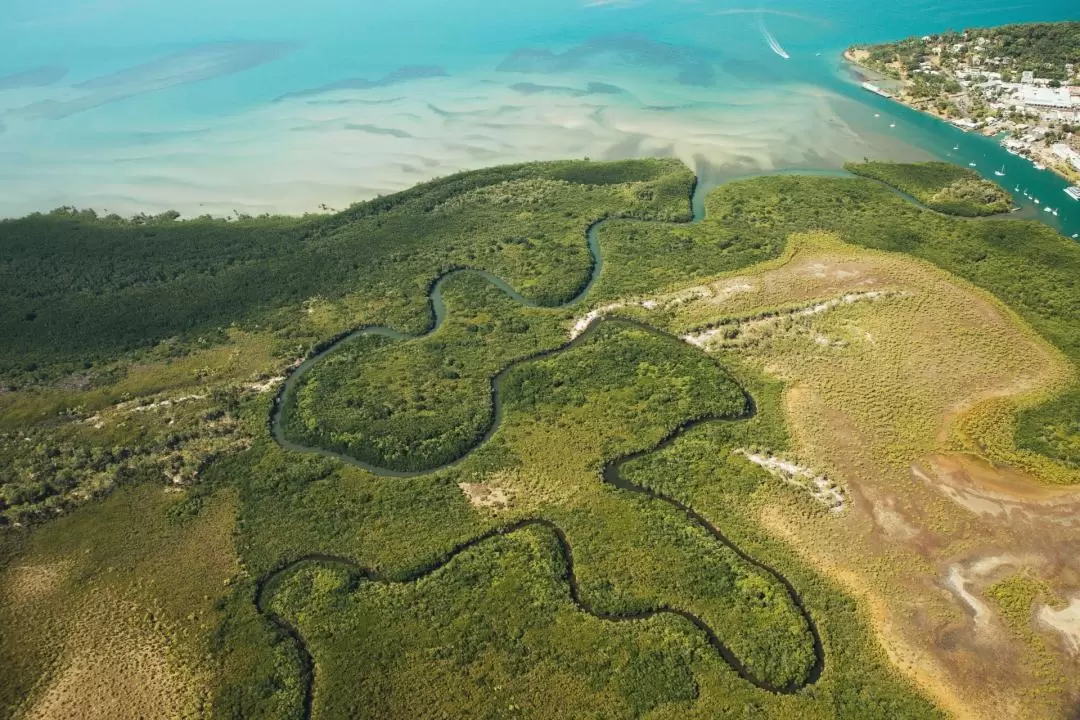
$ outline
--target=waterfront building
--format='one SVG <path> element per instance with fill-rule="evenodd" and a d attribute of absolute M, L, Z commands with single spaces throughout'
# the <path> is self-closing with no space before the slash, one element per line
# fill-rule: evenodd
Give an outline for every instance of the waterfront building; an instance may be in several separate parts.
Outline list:
<path fill-rule="evenodd" d="M 1068 109 L 1073 107 L 1074 101 L 1068 88 L 1061 88 L 1039 87 L 1023 85 L 1018 92 L 1018 99 L 1025 105 L 1037 108 Z"/>
<path fill-rule="evenodd" d="M 1070 163 L 1075 169 L 1080 170 L 1080 153 L 1063 143 L 1056 143 L 1051 148 L 1054 155 Z"/>

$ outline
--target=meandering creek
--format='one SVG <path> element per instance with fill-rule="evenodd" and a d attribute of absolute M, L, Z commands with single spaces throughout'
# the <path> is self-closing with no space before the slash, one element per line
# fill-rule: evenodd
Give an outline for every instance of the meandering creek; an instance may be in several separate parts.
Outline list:
<path fill-rule="evenodd" d="M 314 553 L 297 558 L 264 575 L 258 582 L 255 601 L 259 611 L 295 642 L 300 652 L 305 718 L 311 717 L 315 676 L 315 662 L 298 629 L 270 609 L 267 601 L 282 578 L 306 564 L 326 564 L 346 568 L 351 574 L 375 582 L 411 582 L 437 571 L 461 553 L 495 537 L 531 527 L 544 527 L 556 537 L 565 563 L 565 573 L 572 602 L 581 610 L 603 620 L 618 622 L 641 620 L 666 612 L 686 619 L 705 635 L 709 643 L 738 676 L 761 690 L 788 695 L 818 681 L 824 668 L 825 655 L 820 633 L 795 587 L 781 573 L 744 552 L 698 512 L 674 498 L 627 480 L 619 471 L 625 463 L 665 448 L 691 429 L 705 423 L 743 421 L 753 416 L 757 408 L 747 393 L 744 413 L 737 417 L 710 416 L 688 420 L 655 445 L 609 462 L 602 470 L 602 480 L 623 491 L 639 493 L 675 507 L 748 564 L 779 583 L 803 619 L 812 638 L 815 660 L 804 682 L 778 686 L 754 675 L 705 621 L 685 609 L 663 606 L 632 614 L 616 615 L 597 611 L 581 597 L 571 546 L 560 526 L 544 518 L 526 518 L 486 532 L 457 545 L 433 563 L 413 570 L 403 579 L 391 580 L 373 569 L 364 567 L 347 558 Z M 283 422 L 287 397 L 312 367 L 347 341 L 360 335 L 377 335 L 400 340 L 414 340 L 437 331 L 447 316 L 441 288 L 455 273 L 475 272 L 518 302 L 531 307 L 543 307 L 521 295 L 501 279 L 485 271 L 461 267 L 447 272 L 436 279 L 429 292 L 432 322 L 423 335 L 409 335 L 381 326 L 366 326 L 342 336 L 318 350 L 292 372 L 279 391 L 270 414 L 269 425 L 273 438 L 286 450 L 323 455 L 382 476 L 411 477 L 428 474 L 452 467 L 490 440 L 499 427 L 503 416 L 500 388 L 503 378 L 516 366 L 560 353 L 588 341 L 601 323 L 624 323 L 676 340 L 675 336 L 635 322 L 600 318 L 593 320 L 584 331 L 559 347 L 516 360 L 491 379 L 492 414 L 488 430 L 460 457 L 450 463 L 420 471 L 404 471 L 379 467 L 325 448 L 302 445 L 286 437 Z M 576 295 L 560 307 L 570 307 L 583 301 L 603 268 L 597 232 L 608 219 L 594 222 L 586 232 L 592 267 L 589 278 Z M 704 204 L 699 196 L 700 187 L 696 183 L 691 199 L 694 223 L 704 218 Z"/>

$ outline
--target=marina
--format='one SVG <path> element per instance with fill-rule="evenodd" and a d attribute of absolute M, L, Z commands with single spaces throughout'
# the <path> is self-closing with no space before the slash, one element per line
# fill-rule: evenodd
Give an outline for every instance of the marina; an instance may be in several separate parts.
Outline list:
<path fill-rule="evenodd" d="M 895 137 L 933 157 L 973 169 L 986 179 L 1003 184 L 1008 179 L 1008 190 L 1013 191 L 1016 208 L 1012 216 L 1046 223 L 1071 239 L 1074 234 L 1080 239 L 1080 206 L 1071 204 L 1056 209 L 1059 213 L 1043 212 L 1044 199 L 1066 190 L 1071 200 L 1080 200 L 1080 185 L 1072 192 L 1067 191 L 1070 183 L 1048 169 L 1038 169 L 1033 161 L 1017 148 L 1003 143 L 1002 139 L 971 132 L 965 133 L 947 121 L 906 106 L 892 98 L 876 97 L 860 88 L 863 79 L 856 77 L 857 82 L 848 82 L 848 96 L 869 106 L 866 115 L 867 123 L 878 113 L 882 117 L 877 121 L 896 122 Z"/>

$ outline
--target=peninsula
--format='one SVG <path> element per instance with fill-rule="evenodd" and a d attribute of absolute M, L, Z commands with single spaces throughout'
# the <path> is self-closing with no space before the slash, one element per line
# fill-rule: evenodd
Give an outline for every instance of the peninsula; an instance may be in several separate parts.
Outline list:
<path fill-rule="evenodd" d="M 854 45 L 844 52 L 845 59 L 874 73 L 863 84 L 867 89 L 946 120 L 966 131 L 976 131 L 989 136 L 1003 136 L 1002 143 L 1007 150 L 1048 168 L 1073 181 L 1080 180 L 1080 22 L 1022 24 L 947 32 L 874 45 Z"/>

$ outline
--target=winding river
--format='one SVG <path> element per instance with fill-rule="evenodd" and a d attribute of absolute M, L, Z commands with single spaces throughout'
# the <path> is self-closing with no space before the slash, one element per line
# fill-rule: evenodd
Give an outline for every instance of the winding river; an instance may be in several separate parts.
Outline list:
<path fill-rule="evenodd" d="M 572 602 L 581 610 L 603 620 L 618 622 L 642 620 L 663 613 L 681 616 L 701 631 L 715 650 L 739 677 L 758 688 L 775 694 L 790 694 L 817 682 L 824 668 L 825 655 L 820 633 L 797 590 L 787 578 L 773 568 L 745 553 L 697 511 L 672 497 L 627 480 L 619 471 L 625 463 L 666 447 L 693 428 L 706 423 L 741 421 L 751 418 L 757 410 L 752 398 L 746 393 L 745 411 L 738 417 L 709 416 L 686 421 L 653 446 L 606 463 L 599 477 L 620 490 L 642 494 L 673 506 L 751 566 L 778 582 L 805 622 L 813 641 L 814 661 L 804 682 L 778 686 L 754 675 L 725 644 L 703 619 L 684 609 L 662 606 L 631 614 L 611 614 L 598 611 L 581 597 L 571 546 L 563 530 L 547 518 L 526 518 L 491 530 L 458 544 L 432 563 L 412 570 L 404 579 L 392 580 L 347 558 L 322 554 L 311 554 L 291 560 L 259 578 L 254 599 L 259 612 L 293 640 L 300 654 L 305 719 L 311 717 L 315 677 L 315 662 L 299 630 L 269 608 L 269 599 L 282 578 L 307 564 L 322 564 L 346 568 L 351 574 L 375 582 L 413 582 L 442 568 L 458 555 L 490 539 L 531 527 L 542 527 L 554 534 L 565 562 L 565 574 Z M 322 455 L 387 477 L 414 477 L 453 467 L 491 439 L 502 420 L 501 384 L 504 377 L 517 366 L 569 350 L 589 340 L 602 322 L 627 324 L 675 340 L 672 335 L 636 322 L 598 318 L 576 337 L 558 347 L 518 359 L 491 378 L 491 421 L 485 433 L 455 461 L 421 471 L 403 471 L 373 465 L 325 448 L 302 445 L 286 437 L 283 421 L 287 397 L 314 365 L 348 341 L 362 335 L 376 335 L 401 340 L 415 340 L 437 331 L 447 316 L 442 294 L 443 285 L 454 275 L 465 272 L 477 273 L 516 301 L 531 307 L 544 307 L 519 294 L 503 280 L 481 269 L 457 268 L 440 275 L 431 286 L 429 294 L 432 321 L 426 333 L 411 336 L 383 326 L 365 326 L 340 337 L 314 353 L 290 374 L 274 401 L 268 421 L 273 438 L 286 450 Z M 586 233 L 592 266 L 589 278 L 576 295 L 558 308 L 565 308 L 581 303 L 597 279 L 603 266 L 597 231 L 612 218 L 591 223 Z M 690 198 L 694 223 L 704 219 L 704 202 L 696 181 Z"/>

